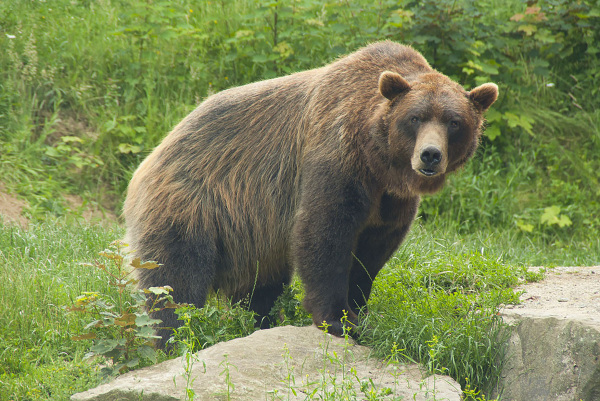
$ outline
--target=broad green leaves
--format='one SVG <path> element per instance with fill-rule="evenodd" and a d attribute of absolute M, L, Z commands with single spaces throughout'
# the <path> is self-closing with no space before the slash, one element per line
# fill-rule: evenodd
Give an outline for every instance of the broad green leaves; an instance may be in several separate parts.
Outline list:
<path fill-rule="evenodd" d="M 101 369 L 104 375 L 113 376 L 138 366 L 143 362 L 156 363 L 157 356 L 152 344 L 153 340 L 160 337 L 155 334 L 155 329 L 161 320 L 150 317 L 149 312 L 167 308 L 176 308 L 181 306 L 174 303 L 171 294 L 172 288 L 168 286 L 135 289 L 136 280 L 129 277 L 132 270 L 139 269 L 154 269 L 161 266 L 154 262 L 143 262 L 137 257 L 127 264 L 123 249 L 126 245 L 115 241 L 110 248 L 99 253 L 108 263 L 83 264 L 84 266 L 98 269 L 104 273 L 109 284 L 118 295 L 117 297 L 97 292 L 84 292 L 68 310 L 92 316 L 92 321 L 84 327 L 85 334 L 74 336 L 74 340 L 94 340 L 87 356 L 102 356 L 111 360 L 112 364 Z"/>
<path fill-rule="evenodd" d="M 544 209 L 544 212 L 540 218 L 540 223 L 550 226 L 557 225 L 561 228 L 572 225 L 572 222 L 567 215 L 561 214 L 560 213 L 561 210 L 559 206 L 551 206 Z"/>

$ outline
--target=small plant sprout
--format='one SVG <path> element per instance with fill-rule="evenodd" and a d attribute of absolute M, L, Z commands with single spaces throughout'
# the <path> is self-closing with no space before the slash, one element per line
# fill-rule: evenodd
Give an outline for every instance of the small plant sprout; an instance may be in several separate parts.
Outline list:
<path fill-rule="evenodd" d="M 100 256 L 105 260 L 83 265 L 103 271 L 108 289 L 106 294 L 99 292 L 84 292 L 68 310 L 91 316 L 93 320 L 83 328 L 87 333 L 73 337 L 77 340 L 95 340 L 86 356 L 89 358 L 99 356 L 106 358 L 109 362 L 100 370 L 103 377 L 115 376 L 144 364 L 152 364 L 157 362 L 157 355 L 153 345 L 153 340 L 160 337 L 155 335 L 155 327 L 161 320 L 151 318 L 149 313 L 166 308 L 174 308 L 180 306 L 173 302 L 171 294 L 172 288 L 168 286 L 143 289 L 135 289 L 136 280 L 130 277 L 134 269 L 153 269 L 160 266 L 154 262 L 142 262 L 137 258 L 127 263 L 123 252 L 124 244 L 118 241 L 112 243 L 107 250 L 100 252 Z"/>
<path fill-rule="evenodd" d="M 226 393 L 225 393 L 227 401 L 231 400 L 231 396 L 235 389 L 235 386 L 231 379 L 230 372 L 230 366 L 236 367 L 235 365 L 231 365 L 228 360 L 228 355 L 225 353 L 223 361 L 218 366 L 224 368 L 219 375 L 224 376 L 225 380 L 226 388 Z"/>

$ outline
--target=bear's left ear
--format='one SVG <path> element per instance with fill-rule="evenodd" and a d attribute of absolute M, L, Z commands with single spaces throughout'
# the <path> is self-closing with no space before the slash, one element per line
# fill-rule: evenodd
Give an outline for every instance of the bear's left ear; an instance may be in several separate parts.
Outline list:
<path fill-rule="evenodd" d="M 469 93 L 469 98 L 485 112 L 496 100 L 498 96 L 498 86 L 493 83 L 485 83 L 473 89 Z"/>
<path fill-rule="evenodd" d="M 400 75 L 394 72 L 388 71 L 384 71 L 379 78 L 379 90 L 382 95 L 388 99 L 391 100 L 400 94 L 410 89 L 410 84 Z"/>

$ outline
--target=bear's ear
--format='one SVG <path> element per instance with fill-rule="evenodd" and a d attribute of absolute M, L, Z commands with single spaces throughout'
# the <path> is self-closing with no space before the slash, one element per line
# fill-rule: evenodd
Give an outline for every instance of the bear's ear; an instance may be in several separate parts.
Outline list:
<path fill-rule="evenodd" d="M 400 94 L 410 89 L 410 84 L 400 75 L 396 73 L 389 71 L 384 71 L 379 78 L 379 89 L 381 94 L 388 99 L 391 100 Z"/>
<path fill-rule="evenodd" d="M 482 112 L 485 112 L 496 100 L 498 96 L 498 86 L 493 83 L 485 83 L 473 89 L 469 93 L 469 98 L 477 105 L 481 108 Z"/>

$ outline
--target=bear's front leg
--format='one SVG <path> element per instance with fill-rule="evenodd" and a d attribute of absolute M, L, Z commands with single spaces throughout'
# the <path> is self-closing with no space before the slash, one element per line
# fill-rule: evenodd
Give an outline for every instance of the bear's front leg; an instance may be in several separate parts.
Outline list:
<path fill-rule="evenodd" d="M 318 326 L 323 326 L 324 321 L 328 326 L 328 332 L 338 336 L 343 335 L 343 324 L 341 320 L 346 312 L 350 326 L 358 324 L 358 318 L 348 304 L 349 277 L 353 259 L 352 252 L 356 243 L 358 232 L 368 216 L 370 201 L 367 193 L 361 183 L 333 173 L 331 169 L 323 168 L 312 174 L 305 175 L 302 182 L 300 204 L 294 225 L 293 244 L 294 262 L 305 288 L 304 307 L 312 314 L 314 323 Z"/>

